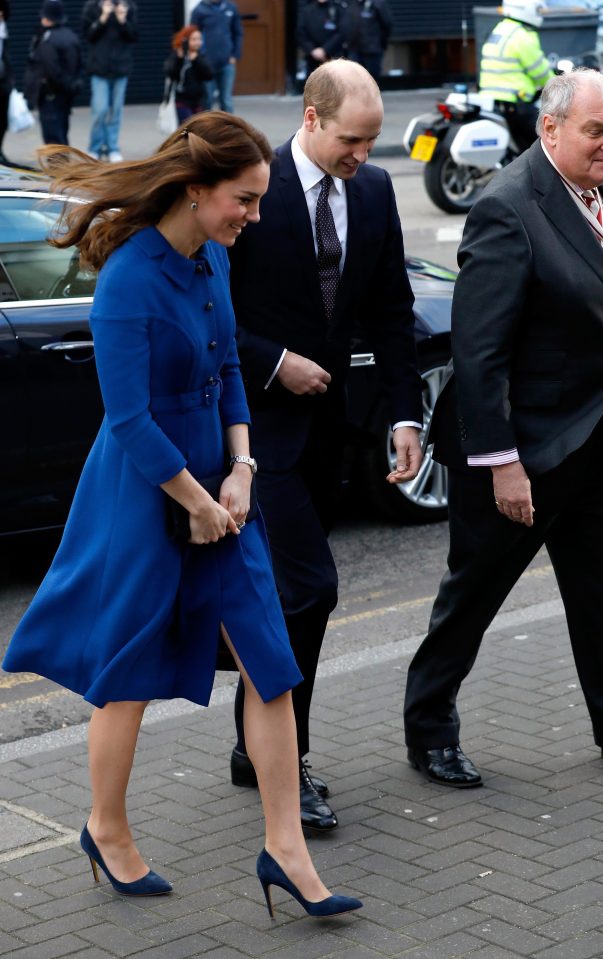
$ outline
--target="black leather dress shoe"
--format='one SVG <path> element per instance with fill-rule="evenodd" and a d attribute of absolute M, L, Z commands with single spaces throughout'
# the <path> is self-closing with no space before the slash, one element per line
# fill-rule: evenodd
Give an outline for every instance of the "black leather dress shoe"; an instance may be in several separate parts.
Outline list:
<path fill-rule="evenodd" d="M 302 762 L 300 766 L 300 790 L 301 822 L 304 829 L 316 832 L 323 832 L 331 830 L 337 827 L 338 821 L 336 816 L 323 797 L 319 795 L 307 770 L 306 765 Z"/>
<path fill-rule="evenodd" d="M 233 785 L 244 787 L 257 788 L 257 779 L 255 770 L 248 756 L 235 748 L 232 753 L 231 758 L 231 780 Z M 316 792 L 323 798 L 329 797 L 329 790 L 327 785 L 323 780 L 314 776 L 310 778 Z M 303 759 L 300 764 L 307 768 L 312 768 Z"/>
<path fill-rule="evenodd" d="M 460 788 L 467 788 L 481 786 L 482 780 L 481 775 L 468 757 L 464 754 L 459 745 L 441 748 L 422 750 L 408 747 L 408 761 L 414 768 L 418 769 L 426 776 L 428 780 L 442 785 Z"/>

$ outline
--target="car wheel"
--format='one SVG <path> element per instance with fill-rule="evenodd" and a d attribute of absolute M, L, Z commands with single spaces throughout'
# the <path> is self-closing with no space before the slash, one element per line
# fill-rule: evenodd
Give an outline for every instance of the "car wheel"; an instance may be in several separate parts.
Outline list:
<path fill-rule="evenodd" d="M 363 469 L 364 479 L 363 487 L 373 505 L 390 518 L 404 523 L 425 523 L 445 520 L 447 514 L 447 473 L 445 468 L 432 459 L 432 446 L 427 447 L 419 473 L 414 480 L 396 485 L 386 484 L 385 477 L 395 467 L 396 459 L 392 432 L 385 403 L 379 403 L 372 420 L 372 432 L 379 436 L 378 443 L 364 455 Z M 448 359 L 444 353 L 436 356 L 424 357 L 420 361 L 423 390 L 423 410 L 424 428 L 421 434 L 421 443 L 430 424 L 434 405 L 440 390 Z"/>

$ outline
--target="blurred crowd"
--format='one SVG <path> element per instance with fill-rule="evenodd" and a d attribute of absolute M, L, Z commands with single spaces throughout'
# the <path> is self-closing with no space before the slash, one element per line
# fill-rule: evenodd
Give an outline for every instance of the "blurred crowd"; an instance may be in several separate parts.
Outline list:
<path fill-rule="evenodd" d="M 88 151 L 92 157 L 121 162 L 120 135 L 123 108 L 138 35 L 138 12 L 135 0 L 84 0 L 79 24 L 68 21 L 62 0 L 43 0 L 31 39 L 25 64 L 17 71 L 10 59 L 10 0 L 0 0 L 0 162 L 10 164 L 1 147 L 9 122 L 12 90 L 22 89 L 28 108 L 37 113 L 44 143 L 69 144 L 69 121 L 73 105 L 88 76 L 90 93 L 90 131 Z M 172 37 L 171 49 L 164 63 L 167 96 L 173 96 L 177 123 L 203 110 L 215 107 L 233 113 L 232 97 L 237 65 L 242 55 L 243 33 L 240 11 L 233 0 L 201 0 L 192 9 L 189 22 Z M 346 57 L 361 64 L 378 80 L 392 25 L 386 0 L 307 0 L 300 8 L 297 29 L 297 42 L 305 61 L 307 75 L 329 59 Z"/>

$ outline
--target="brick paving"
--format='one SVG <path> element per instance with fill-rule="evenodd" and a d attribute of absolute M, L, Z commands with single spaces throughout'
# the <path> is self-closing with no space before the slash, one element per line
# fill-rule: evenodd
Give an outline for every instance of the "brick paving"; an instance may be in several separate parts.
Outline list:
<path fill-rule="evenodd" d="M 489 634 L 462 696 L 463 744 L 483 772 L 485 786 L 476 790 L 453 790 L 426 783 L 405 761 L 401 707 L 407 659 L 382 661 L 318 680 L 314 718 L 313 766 L 328 777 L 341 828 L 331 835 L 310 840 L 311 850 L 327 884 L 365 900 L 363 912 L 330 920 L 310 920 L 281 890 L 273 890 L 278 917 L 271 923 L 254 873 L 255 857 L 263 842 L 259 794 L 231 786 L 228 761 L 232 740 L 231 704 L 151 722 L 142 730 L 130 795 L 131 821 L 142 852 L 151 865 L 175 883 L 171 897 L 131 900 L 118 897 L 104 879 L 97 887 L 76 839 L 88 807 L 85 742 L 67 742 L 68 731 L 56 733 L 56 746 L 0 762 L 0 956 L 15 959 L 115 959 L 139 955 L 149 959 L 260 959 L 366 959 L 382 957 L 413 959 L 594 959 L 603 956 L 603 762 L 594 746 L 563 622 L 558 616 Z"/>

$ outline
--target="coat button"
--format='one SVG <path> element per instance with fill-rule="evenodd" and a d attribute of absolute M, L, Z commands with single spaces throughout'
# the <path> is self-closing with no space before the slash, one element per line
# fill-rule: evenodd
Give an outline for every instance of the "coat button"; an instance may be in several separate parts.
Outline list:
<path fill-rule="evenodd" d="M 200 274 L 204 272 L 204 267 L 202 263 L 197 263 L 195 266 L 195 273 Z"/>
<path fill-rule="evenodd" d="M 208 301 L 204 307 L 205 311 L 209 311 L 213 310 L 213 303 L 212 301 Z"/>
<path fill-rule="evenodd" d="M 211 350 L 215 349 L 217 346 L 217 342 L 214 340 L 213 340 L 208 343 L 208 348 Z"/>

